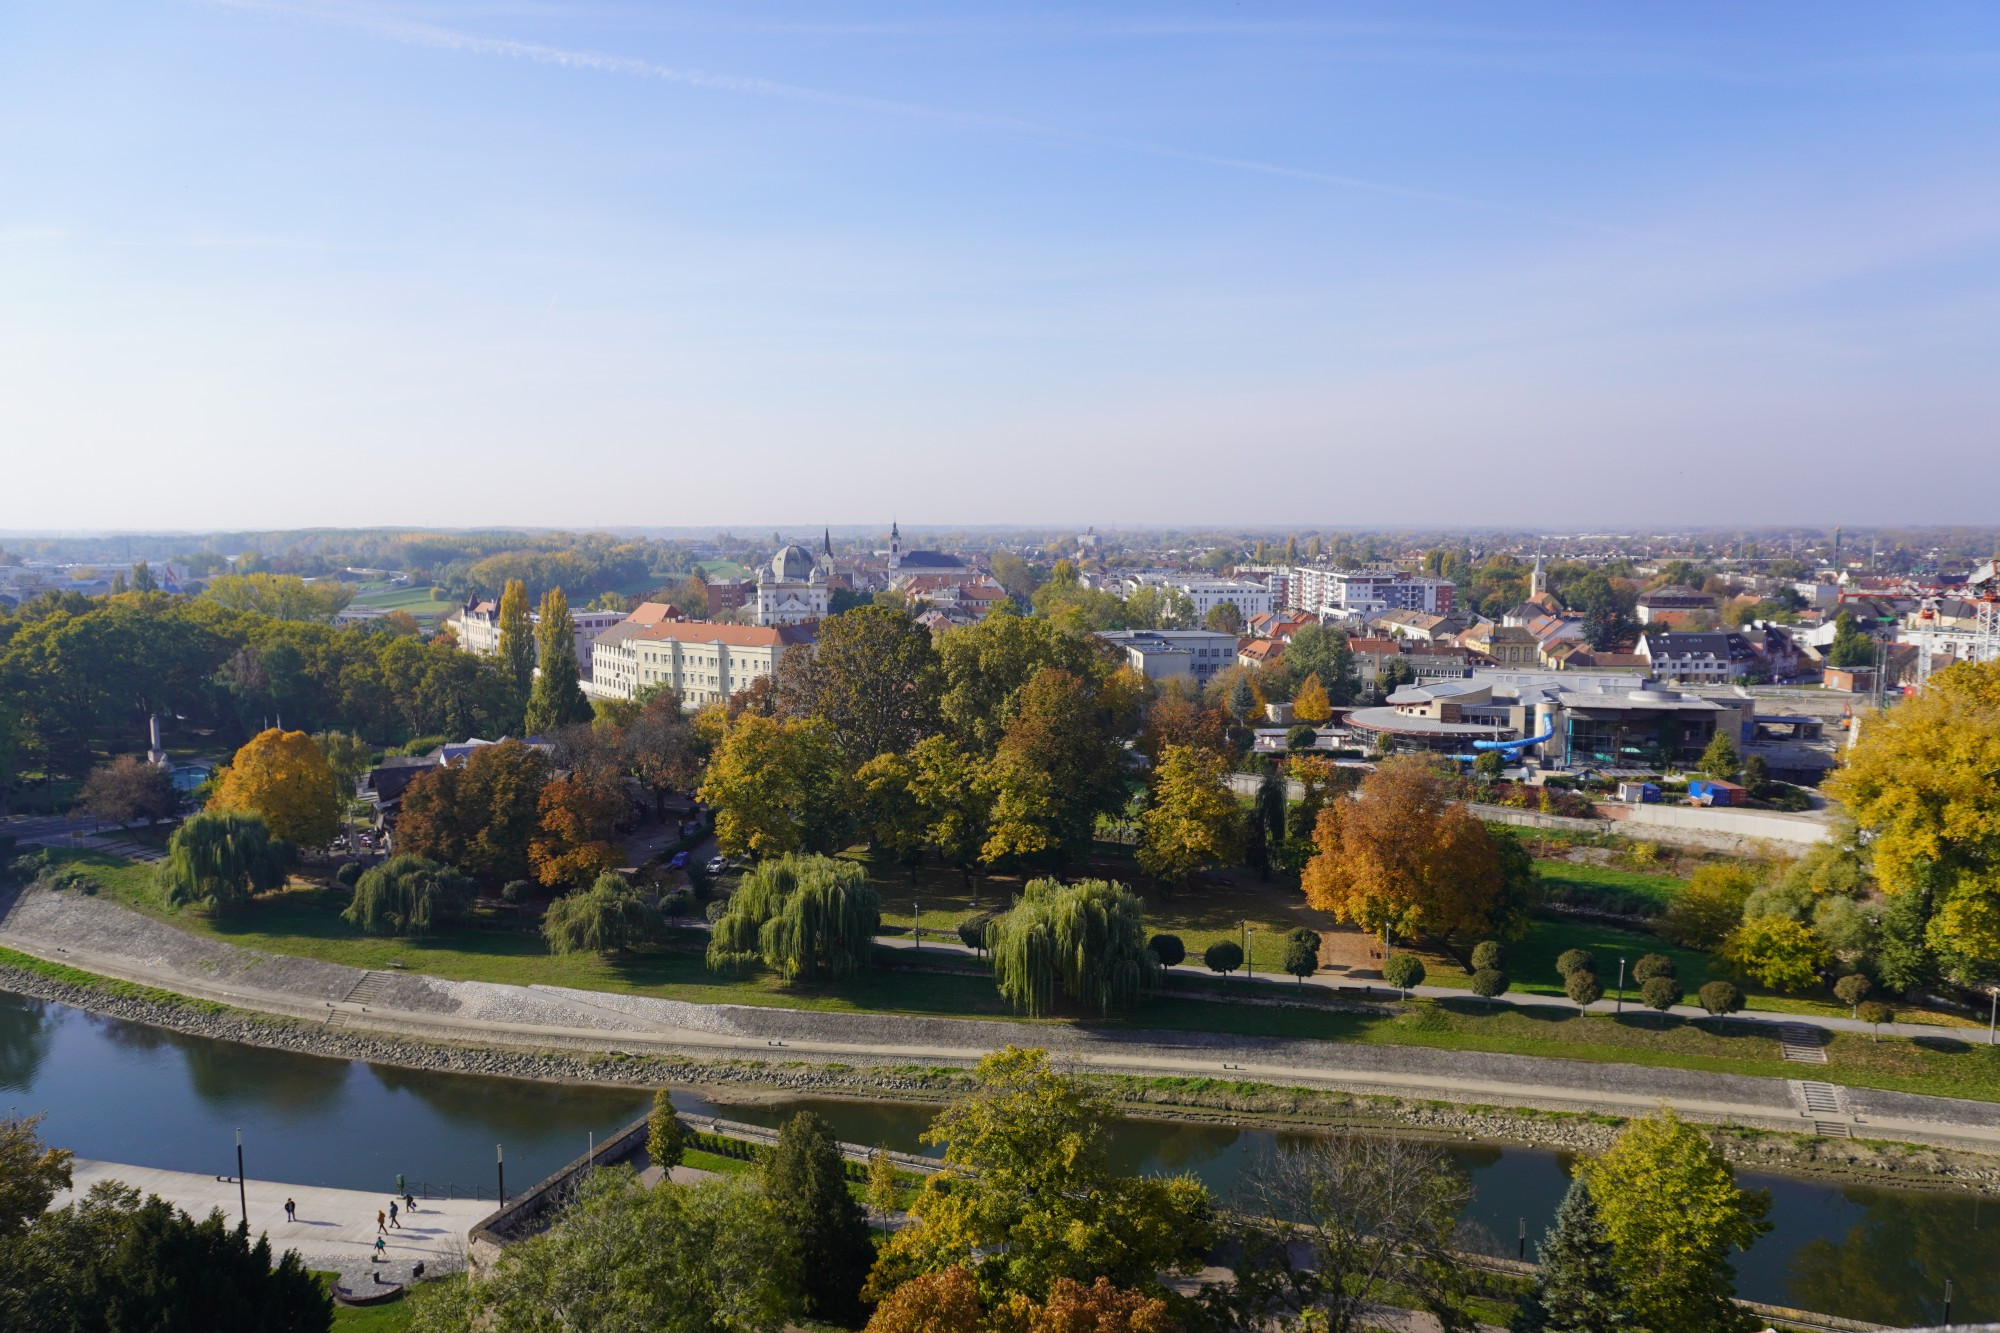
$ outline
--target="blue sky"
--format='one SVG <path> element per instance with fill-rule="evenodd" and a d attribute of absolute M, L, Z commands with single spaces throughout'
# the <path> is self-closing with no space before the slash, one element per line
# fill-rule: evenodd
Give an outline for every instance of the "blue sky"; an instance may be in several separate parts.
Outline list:
<path fill-rule="evenodd" d="M 0 528 L 442 524 L 1146 523 L 1651 525 L 1989 521 L 2000 451 L 2000 9 L 1988 4 L 956 5 L 0 0 Z"/>

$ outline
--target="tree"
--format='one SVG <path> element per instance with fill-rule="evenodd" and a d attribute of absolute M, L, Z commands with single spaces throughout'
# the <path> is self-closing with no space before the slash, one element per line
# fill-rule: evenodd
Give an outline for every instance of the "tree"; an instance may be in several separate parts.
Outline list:
<path fill-rule="evenodd" d="M 1591 1192 L 1612 1249 L 1615 1269 L 1630 1291 L 1630 1311 L 1649 1333 L 1698 1333 L 1735 1328 L 1739 1317 L 1730 1302 L 1735 1273 L 1727 1258 L 1731 1249 L 1745 1249 L 1770 1227 L 1764 1219 L 1770 1205 L 1768 1194 L 1738 1189 L 1724 1155 L 1697 1129 L 1666 1109 L 1656 1116 L 1630 1121 L 1609 1150 L 1578 1165 L 1578 1176 Z"/>
<path fill-rule="evenodd" d="M 662 810 L 667 792 L 693 787 L 700 772 L 693 726 L 683 710 L 681 696 L 663 685 L 643 688 L 634 699 L 639 711 L 620 729 L 618 738 L 627 770 L 652 797 L 655 815 Z"/>
<path fill-rule="evenodd" d="M 909 1209 L 911 1221 L 885 1244 L 863 1295 L 878 1301 L 915 1276 L 968 1265 L 988 1298 L 1048 1293 L 1057 1278 L 1106 1279 L 1123 1287 L 1151 1283 L 1160 1271 L 1194 1272 L 1213 1240 L 1213 1207 L 1206 1189 L 1191 1177 L 1129 1177 L 1113 1171 L 1108 1153 L 1109 1100 L 1086 1084 L 1050 1069 L 1046 1052 L 1008 1046 L 979 1062 L 974 1093 L 940 1112 L 923 1138 L 944 1148 L 944 1170 L 925 1179 Z"/>
<path fill-rule="evenodd" d="M 1671 979 L 1677 977 L 1677 966 L 1671 958 L 1665 955 L 1656 953 L 1649 953 L 1639 958 L 1632 968 L 1631 975 L 1634 981 L 1642 984 L 1656 977 L 1665 977 Z"/>
<path fill-rule="evenodd" d="M 1000 992 L 1017 1011 L 1038 1017 L 1054 1011 L 1059 997 L 1078 1007 L 1105 1013 L 1132 1004 L 1158 987 L 1159 959 L 1146 949 L 1140 901 L 1123 885 L 1096 879 L 1067 886 L 1052 879 L 1031 880 L 1012 909 L 996 921 L 991 938 L 994 973 Z"/>
<path fill-rule="evenodd" d="M 867 1333 L 967 1333 L 984 1327 L 978 1283 L 968 1268 L 956 1265 L 938 1271 L 920 1274 L 898 1285 L 884 1296 L 866 1326 Z"/>
<path fill-rule="evenodd" d="M 1705 983 L 1698 990 L 1698 1002 L 1711 1016 L 1722 1017 L 1738 1012 L 1743 1006 L 1743 996 L 1736 986 L 1726 981 L 1716 980 Z"/>
<path fill-rule="evenodd" d="M 1237 1262 L 1234 1290 L 1205 1288 L 1203 1304 L 1226 1309 L 1232 1326 L 1300 1328 L 1350 1333 L 1373 1325 L 1375 1292 L 1390 1288 L 1435 1316 L 1446 1330 L 1471 1327 L 1471 1317 L 1464 1307 L 1463 1266 L 1453 1247 L 1459 1212 L 1472 1197 L 1467 1184 L 1437 1148 L 1397 1139 L 1338 1136 L 1282 1146 L 1253 1173 L 1246 1187 L 1248 1220 L 1242 1229 L 1243 1256 Z"/>
<path fill-rule="evenodd" d="M 1692 949 L 1710 950 L 1719 946 L 1740 923 L 1746 901 L 1759 884 L 1758 874 L 1743 865 L 1716 863 L 1699 867 L 1680 893 L 1673 898 L 1660 922 L 1660 931 L 1667 939 Z"/>
<path fill-rule="evenodd" d="M 147 562 L 142 560 L 134 565 L 131 576 L 131 590 L 138 593 L 148 593 L 158 591 L 158 583 Z"/>
<path fill-rule="evenodd" d="M 425 769 L 405 787 L 395 833 L 399 850 L 459 867 L 490 885 L 528 877 L 531 870 L 530 845 L 542 827 L 541 800 L 550 778 L 551 763 L 546 751 L 511 740 L 477 748 L 461 762 Z"/>
<path fill-rule="evenodd" d="M 1741 763 L 1736 748 L 1724 731 L 1717 731 L 1708 744 L 1699 761 L 1699 770 L 1710 778 L 1722 781 L 1734 781 L 1741 771 Z"/>
<path fill-rule="evenodd" d="M 845 777 L 839 752 L 817 721 L 769 718 L 747 711 L 731 720 L 708 766 L 698 795 L 715 810 L 717 844 L 725 855 L 776 856 L 798 851 L 833 851 L 841 844 L 846 821 Z"/>
<path fill-rule="evenodd" d="M 1883 981 L 1899 986 L 1922 979 L 1927 959 L 1907 956 L 1913 951 L 1928 952 L 1932 966 L 1961 981 L 1988 973 L 2000 953 L 2000 786 L 1992 778 L 2000 768 L 2000 662 L 1957 664 L 1933 675 L 1920 693 L 1881 717 L 1866 720 L 1842 767 L 1827 779 L 1825 791 L 1844 804 L 1864 835 L 1873 872 L 1889 902 L 1882 921 L 1885 952 L 1895 949 L 1895 979 L 1884 969 Z"/>
<path fill-rule="evenodd" d="M 651 939 L 658 929 L 657 915 L 626 880 L 613 870 L 600 872 L 588 890 L 564 895 L 551 902 L 544 915 L 542 933 L 553 954 L 587 953 L 605 954 L 627 951 Z"/>
<path fill-rule="evenodd" d="M 1233 601 L 1224 601 L 1211 608 L 1204 619 L 1205 628 L 1216 632 L 1230 634 L 1240 634 L 1243 627 L 1243 617 L 1240 609 Z"/>
<path fill-rule="evenodd" d="M 1835 634 L 1829 646 L 1826 658 L 1827 665 L 1837 669 L 1869 668 L 1875 664 L 1877 652 L 1876 643 L 1872 636 L 1862 629 L 1851 611 L 1843 609 L 1836 617 Z"/>
<path fill-rule="evenodd" d="M 96 818 L 114 822 L 124 827 L 142 818 L 152 824 L 173 814 L 179 808 L 180 796 L 173 786 L 170 772 L 164 767 L 129 756 L 122 756 L 92 770 L 80 793 L 80 805 Z"/>
<path fill-rule="evenodd" d="M 526 588 L 521 579 L 509 578 L 505 583 L 498 607 L 499 640 L 497 654 L 503 674 L 514 688 L 514 696 L 524 708 L 533 684 L 536 660 L 536 647 Z"/>
<path fill-rule="evenodd" d="M 1884 1023 L 1892 1022 L 1894 1018 L 1893 1010 L 1881 1001 L 1864 1001 L 1856 1010 L 1856 1016 L 1862 1021 L 1869 1023 L 1871 1027 L 1871 1040 L 1879 1040 L 1879 1028 Z"/>
<path fill-rule="evenodd" d="M 1773 787 L 1769 772 L 1768 763 L 1762 755 L 1752 754 L 1744 758 L 1740 778 L 1741 782 L 1753 797 L 1761 797 L 1772 791 Z"/>
<path fill-rule="evenodd" d="M 879 754 L 904 752 L 940 728 L 944 672 L 930 633 L 908 610 L 870 605 L 822 620 L 811 652 L 787 653 L 780 676 L 781 704 L 790 715 L 820 719 L 851 771 Z"/>
<path fill-rule="evenodd" d="M 1299 687 L 1293 701 L 1293 716 L 1299 723 L 1316 726 L 1329 720 L 1331 716 L 1331 705 L 1326 691 L 1316 675 L 1307 675 Z"/>
<path fill-rule="evenodd" d="M 995 1323 L 1027 1333 L 1180 1333 L 1180 1323 L 1170 1314 L 1166 1299 L 1134 1289 L 1118 1287 L 1101 1276 L 1088 1286 L 1065 1276 L 1053 1283 L 1046 1301 L 1040 1305 L 1017 1293 L 996 1314 Z"/>
<path fill-rule="evenodd" d="M 1532 1290 L 1520 1302 L 1509 1333 L 1620 1333 L 1631 1326 L 1628 1310 L 1629 1293 L 1617 1270 L 1613 1249 L 1599 1216 L 1587 1182 L 1580 1176 L 1572 1181 L 1551 1227 L 1537 1247 L 1538 1270 Z"/>
<path fill-rule="evenodd" d="M 1203 962 L 1211 971 L 1225 975 L 1241 968 L 1246 960 L 1242 946 L 1232 940 L 1224 939 L 1213 942 L 1203 952 Z"/>
<path fill-rule="evenodd" d="M 118 1182 L 103 1181 L 77 1202 L 38 1217 L 21 1235 L 0 1243 L 0 1320 L 8 1328 L 61 1330 L 257 1328 L 299 1333 L 324 1333 L 332 1327 L 332 1300 L 294 1250 L 275 1258 L 265 1236 L 252 1241 L 246 1228 L 226 1221 L 218 1209 L 199 1221 L 156 1196 L 146 1196 Z"/>
<path fill-rule="evenodd" d="M 1123 751 L 1088 679 L 1066 671 L 1044 668 L 1021 687 L 986 778 L 992 798 L 992 820 L 981 857 L 989 863 L 1010 858 L 1032 864 L 1065 864 L 1080 859 L 1094 840 L 1097 816 L 1121 809 L 1126 799 L 1122 783 Z"/>
<path fill-rule="evenodd" d="M 1488 750 L 1477 753 L 1473 765 L 1473 771 L 1476 776 L 1485 781 L 1497 781 L 1503 776 L 1505 762 L 1501 752 L 1496 750 Z"/>
<path fill-rule="evenodd" d="M 1746 918 L 1724 943 L 1723 956 L 1740 970 L 1768 987 L 1791 994 L 1818 986 L 1821 974 L 1831 963 L 1830 953 L 1809 927 L 1788 917 L 1772 915 Z"/>
<path fill-rule="evenodd" d="M 1351 649 L 1343 632 L 1309 622 L 1299 628 L 1288 643 L 1283 661 L 1299 689 L 1309 677 L 1318 680 L 1331 703 L 1341 705 L 1353 703 L 1359 692 L 1359 682 Z"/>
<path fill-rule="evenodd" d="M 926 839 L 944 861 L 958 868 L 969 886 L 989 831 L 990 797 L 981 777 L 977 761 L 949 736 L 933 736 L 918 743 L 911 751 L 908 790 L 924 821 Z"/>
<path fill-rule="evenodd" d="M 1581 1008 L 1586 1008 L 1601 998 L 1603 993 L 1603 985 L 1594 972 L 1586 969 L 1578 969 L 1568 974 L 1565 979 L 1565 994 Z"/>
<path fill-rule="evenodd" d="M 1200 694 L 1186 680 L 1167 681 L 1146 711 L 1139 747 L 1156 762 L 1169 746 L 1180 745 L 1220 752 L 1227 748 L 1227 716 L 1219 710 L 1205 705 Z M 1236 683 L 1249 690 L 1248 680 L 1239 674 Z M 1250 706 L 1254 709 L 1254 692 Z"/>
<path fill-rule="evenodd" d="M 1507 858 L 1506 849 L 1451 793 L 1447 774 L 1426 756 L 1410 755 L 1385 760 L 1362 784 L 1357 800 L 1332 802 L 1320 810 L 1314 834 L 1316 853 L 1301 878 L 1310 905 L 1390 939 L 1422 932 L 1433 934 L 1509 935 L 1523 927 L 1533 864 L 1522 857 Z"/>
<path fill-rule="evenodd" d="M 712 931 L 706 961 L 714 970 L 735 969 L 760 960 L 789 982 L 817 982 L 843 979 L 870 967 L 880 919 L 878 898 L 859 864 L 820 855 L 789 855 L 759 864 L 742 879 Z"/>
<path fill-rule="evenodd" d="M 1288 933 L 1282 966 L 1284 971 L 1296 977 L 1302 987 L 1303 980 L 1317 972 L 1319 953 L 1322 943 L 1320 934 L 1302 926 Z"/>
<path fill-rule="evenodd" d="M 608 778 L 581 771 L 553 779 L 543 787 L 537 805 L 539 820 L 537 833 L 529 840 L 528 859 L 535 878 L 549 888 L 580 887 L 597 879 L 617 864 L 618 852 L 613 840 L 616 822 L 627 810 L 624 793 Z"/>
<path fill-rule="evenodd" d="M 904 754 L 882 753 L 863 763 L 853 776 L 860 826 L 874 849 L 889 852 L 910 869 L 912 880 L 928 842 L 928 822 L 911 789 L 914 767 Z"/>
<path fill-rule="evenodd" d="M 507 1246 L 478 1283 L 422 1283 L 413 1295 L 412 1333 L 460 1333 L 469 1328 L 538 1330 L 552 1328 L 590 1329 L 594 1333 L 776 1333 L 786 1324 L 799 1276 L 789 1236 L 777 1213 L 751 1181 L 730 1177 L 691 1186 L 643 1187 L 629 1168 L 613 1167 L 586 1174 L 573 1202 L 547 1231 Z"/>
<path fill-rule="evenodd" d="M 1014 615 L 1003 605 L 975 625 L 946 632 L 937 642 L 947 684 L 941 706 L 949 732 L 970 752 L 984 759 L 997 748 L 1013 709 L 1016 695 L 1043 669 L 1062 670 L 1095 683 L 1108 674 L 1104 660 L 1090 643 L 1042 619 Z"/>
<path fill-rule="evenodd" d="M 1872 983 L 1866 975 L 1859 973 L 1851 973 L 1839 978 L 1835 983 L 1833 989 L 1839 1001 L 1850 1004 L 1851 1016 L 1857 1016 L 1860 1003 L 1868 997 L 1872 989 Z"/>
<path fill-rule="evenodd" d="M 298 576 L 253 572 L 217 575 L 211 578 L 201 596 L 233 611 L 255 613 L 283 621 L 307 621 L 329 625 L 352 599 L 352 591 L 335 580 L 306 581 Z"/>
<path fill-rule="evenodd" d="M 221 774 L 208 807 L 213 810 L 253 813 L 262 816 L 273 836 L 299 847 L 318 848 L 332 842 L 339 830 L 345 804 L 323 752 L 304 731 L 281 731 L 274 728 L 260 733 L 238 751 Z"/>
<path fill-rule="evenodd" d="M 1396 990 L 1401 991 L 1406 999 L 1414 988 L 1422 984 L 1426 975 L 1426 969 L 1421 959 L 1411 953 L 1403 952 L 1393 954 L 1385 960 L 1382 971 L 1385 981 Z"/>
<path fill-rule="evenodd" d="M 782 1126 L 774 1152 L 762 1163 L 761 1176 L 765 1194 L 792 1237 L 802 1279 L 802 1310 L 811 1318 L 852 1325 L 861 1315 L 860 1291 L 876 1254 L 864 1213 L 847 1188 L 840 1148 L 827 1121 L 811 1111 L 800 1111 Z"/>
<path fill-rule="evenodd" d="M 898 1171 L 886 1148 L 879 1145 L 869 1154 L 866 1183 L 866 1196 L 869 1207 L 874 1210 L 879 1221 L 885 1228 L 891 1216 L 899 1209 L 902 1187 Z"/>
<path fill-rule="evenodd" d="M 1505 948 L 1500 942 L 1493 940 L 1484 940 L 1473 947 L 1470 960 L 1473 971 L 1504 969 L 1505 964 Z"/>
<path fill-rule="evenodd" d="M 1257 695 L 1247 673 L 1238 673 L 1231 685 L 1228 700 L 1228 712 L 1240 724 L 1247 724 L 1258 709 Z"/>
<path fill-rule="evenodd" d="M 1471 988 L 1474 994 L 1491 1001 L 1506 993 L 1512 984 L 1510 979 L 1502 970 L 1489 968 L 1476 971 L 1471 978 Z"/>
<path fill-rule="evenodd" d="M 1203 870 L 1234 860 L 1242 845 L 1238 805 L 1225 780 L 1230 764 L 1216 752 L 1175 745 L 1166 747 L 1154 777 L 1151 802 L 1140 818 L 1141 841 L 1135 857 L 1141 867 L 1165 888 L 1183 886 Z"/>
<path fill-rule="evenodd" d="M 1559 974 L 1567 978 L 1579 971 L 1594 973 L 1596 968 L 1596 959 L 1590 951 L 1578 948 L 1573 948 L 1564 951 L 1558 958 L 1556 964 Z"/>
<path fill-rule="evenodd" d="M 1682 1001 L 1684 992 L 1677 979 L 1671 975 L 1661 974 L 1644 979 L 1640 987 L 1641 999 L 1649 1007 L 1663 1014 Z"/>
<path fill-rule="evenodd" d="M 1185 945 L 1179 936 L 1170 934 L 1156 934 L 1147 942 L 1147 948 L 1164 967 L 1178 966 L 1186 957 Z"/>
<path fill-rule="evenodd" d="M 522 727 L 528 736 L 544 736 L 570 724 L 590 722 L 594 713 L 580 687 L 575 642 L 576 629 L 562 588 L 553 586 L 542 598 L 536 636 L 538 669 L 530 687 Z"/>
<path fill-rule="evenodd" d="M 406 852 L 364 872 L 357 881 L 351 903 L 341 916 L 366 932 L 408 936 L 426 934 L 435 926 L 461 920 L 469 911 L 477 892 L 471 879 L 454 868 Z"/>
<path fill-rule="evenodd" d="M 0 1119 L 0 1243 L 17 1236 L 42 1217 L 57 1194 L 71 1188 L 73 1154 L 66 1150 L 45 1147 L 38 1135 L 43 1115 L 29 1117 Z"/>
<path fill-rule="evenodd" d="M 648 1118 L 647 1150 L 650 1164 L 661 1169 L 664 1178 L 669 1178 L 673 1169 L 680 1165 L 685 1155 L 689 1136 L 685 1124 L 680 1120 L 672 1103 L 668 1088 L 656 1090 L 653 1106 Z"/>
<path fill-rule="evenodd" d="M 260 815 L 208 810 L 190 817 L 175 829 L 168 846 L 168 856 L 158 872 L 167 903 L 174 906 L 191 906 L 213 913 L 233 908 L 254 894 L 280 888 L 286 881 L 287 857 Z"/>

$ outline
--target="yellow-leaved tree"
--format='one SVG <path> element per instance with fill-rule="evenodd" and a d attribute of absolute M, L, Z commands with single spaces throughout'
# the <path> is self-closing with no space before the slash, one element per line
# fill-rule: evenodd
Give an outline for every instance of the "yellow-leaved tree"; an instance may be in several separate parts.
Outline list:
<path fill-rule="evenodd" d="M 1224 782 L 1230 765 L 1222 755 L 1208 749 L 1179 745 L 1165 746 L 1153 782 L 1150 804 L 1140 818 L 1142 838 L 1136 854 L 1138 864 L 1164 887 L 1180 887 L 1201 871 L 1233 859 L 1242 851 L 1241 818 L 1236 799 Z"/>
<path fill-rule="evenodd" d="M 1867 719 L 1844 765 L 1826 780 L 1825 790 L 1844 804 L 1866 836 L 1875 877 L 1887 895 L 1926 895 L 1924 940 L 1951 973 L 1970 976 L 2000 957 L 2000 766 L 2000 662 L 1955 665 L 1933 676 L 1920 693 L 1883 716 Z"/>
<path fill-rule="evenodd" d="M 1293 716 L 1296 721 L 1303 724 L 1317 725 L 1326 722 L 1331 716 L 1331 705 L 1329 697 L 1316 674 L 1307 674 L 1299 687 L 1293 701 Z"/>
<path fill-rule="evenodd" d="M 260 733 L 238 750 L 222 774 L 208 808 L 261 814 L 273 836 L 299 847 L 316 848 L 330 843 L 339 830 L 344 800 L 323 749 L 307 732 L 270 729 Z"/>

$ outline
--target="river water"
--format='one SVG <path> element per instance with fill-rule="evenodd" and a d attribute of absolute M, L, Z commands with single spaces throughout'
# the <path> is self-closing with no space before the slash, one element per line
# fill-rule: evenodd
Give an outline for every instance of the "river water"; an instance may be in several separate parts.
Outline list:
<path fill-rule="evenodd" d="M 386 1191 L 400 1172 L 414 1185 L 493 1194 L 495 1145 L 504 1145 L 510 1193 L 538 1180 L 644 1112 L 651 1098 L 644 1092 L 415 1071 L 276 1051 L 179 1034 L 0 992 L 0 1106 L 22 1114 L 47 1113 L 43 1138 L 86 1157 L 209 1174 L 235 1174 L 234 1131 L 244 1131 L 248 1174 L 293 1183 Z M 1771 1191 L 1773 1231 L 1737 1259 L 1741 1295 L 1890 1325 L 1937 1322 L 1947 1278 L 1954 1284 L 1953 1321 L 2000 1320 L 2000 1202 L 1943 1192 L 1835 1184 L 1744 1172 L 1741 1183 Z M 1453 1144 L 1447 1150 L 1476 1192 L 1464 1219 L 1470 1244 L 1512 1256 L 1521 1219 L 1538 1238 L 1568 1185 L 1569 1158 L 1556 1152 L 1512 1146 Z M 1134 1120 L 1117 1125 L 1113 1155 L 1127 1171 L 1194 1172 L 1223 1196 L 1283 1137 L 1266 1130 Z M 775 1125 L 802 1107 L 821 1112 L 842 1139 L 917 1152 L 933 1108 L 835 1099 L 805 1099 L 725 1105 L 682 1091 L 674 1099 L 684 1111 Z"/>

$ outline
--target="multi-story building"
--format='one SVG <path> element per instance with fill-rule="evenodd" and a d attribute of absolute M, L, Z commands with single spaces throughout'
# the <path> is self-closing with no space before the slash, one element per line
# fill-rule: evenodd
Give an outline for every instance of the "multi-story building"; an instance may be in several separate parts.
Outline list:
<path fill-rule="evenodd" d="M 1151 681 L 1186 679 L 1203 686 L 1220 671 L 1235 664 L 1238 641 L 1237 635 L 1203 630 L 1122 630 L 1099 632 L 1099 637 L 1124 651 L 1131 666 Z"/>
<path fill-rule="evenodd" d="M 1455 607 L 1455 586 L 1450 580 L 1409 573 L 1386 565 L 1370 565 L 1357 570 L 1334 569 L 1326 566 L 1295 566 L 1288 581 L 1292 604 L 1324 618 L 1366 617 L 1390 610 L 1418 611 L 1436 615 L 1450 615 Z"/>
<path fill-rule="evenodd" d="M 663 621 L 649 625 L 628 621 L 601 634 L 593 646 L 594 668 L 585 690 L 596 697 L 629 699 L 646 687 L 658 685 L 674 689 L 689 709 L 727 699 L 760 678 L 774 673 L 781 655 L 793 645 L 812 645 L 816 633 L 810 625 L 743 626 L 704 621 Z"/>
<path fill-rule="evenodd" d="M 499 651 L 500 627 L 496 600 L 475 598 L 467 601 L 444 622 L 454 633 L 460 650 L 479 656 L 493 656 Z M 570 614 L 574 628 L 573 647 L 581 680 L 589 681 L 592 673 L 592 644 L 600 634 L 627 619 L 627 612 L 572 608 Z M 530 611 L 530 627 L 540 626 L 539 611 Z"/>
<path fill-rule="evenodd" d="M 1640 594 L 1637 600 L 1636 614 L 1639 624 L 1672 623 L 1677 619 L 1683 621 L 1716 612 L 1716 599 L 1712 595 L 1684 585 L 1669 585 Z"/>
<path fill-rule="evenodd" d="M 765 627 L 816 622 L 827 615 L 830 600 L 829 579 L 831 560 L 817 560 L 805 547 L 794 544 L 782 547 L 767 565 L 759 570 L 756 587 L 756 625 Z"/>
<path fill-rule="evenodd" d="M 1647 659 L 1653 673 L 1659 680 L 1680 683 L 1726 683 L 1760 666 L 1759 655 L 1745 636 L 1734 632 L 1650 632 L 1641 637 L 1638 652 Z"/>

